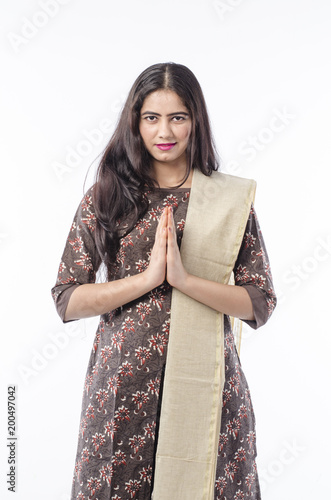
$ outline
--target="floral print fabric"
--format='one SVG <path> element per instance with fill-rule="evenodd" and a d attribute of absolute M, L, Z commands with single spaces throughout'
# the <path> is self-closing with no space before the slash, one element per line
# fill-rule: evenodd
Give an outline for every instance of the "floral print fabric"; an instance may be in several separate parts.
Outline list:
<path fill-rule="evenodd" d="M 137 299 L 102 316 L 94 340 L 85 380 L 77 451 L 72 490 L 72 500 L 147 500 L 151 498 L 160 406 L 169 332 L 171 307 L 171 287 L 165 283 Z M 242 371 L 228 317 L 225 315 L 225 382 L 215 487 L 215 500 L 227 499 L 260 498 L 256 464 L 255 421 L 248 386 Z M 179 246 L 182 238 L 190 193 L 190 189 L 161 189 L 146 193 L 149 200 L 149 208 L 130 233 L 121 239 L 116 263 L 111 279 L 121 279 L 144 271 L 148 265 L 158 220 L 164 207 L 169 204 L 173 209 Z M 95 217 L 90 190 L 84 197 L 78 209 L 71 227 L 59 268 L 56 284 L 51 291 L 62 320 L 71 294 L 76 286 L 95 281 L 99 263 L 94 240 Z M 246 288 L 251 297 L 256 320 L 248 323 L 255 328 L 266 322 L 276 304 L 268 259 L 254 209 L 252 206 L 241 248 L 234 270 L 236 284 Z"/>

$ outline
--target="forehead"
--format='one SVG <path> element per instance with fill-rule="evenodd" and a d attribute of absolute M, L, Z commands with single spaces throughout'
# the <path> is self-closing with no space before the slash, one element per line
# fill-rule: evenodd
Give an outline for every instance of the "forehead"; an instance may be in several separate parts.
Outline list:
<path fill-rule="evenodd" d="M 153 111 L 161 114 L 165 113 L 180 112 L 178 111 L 189 112 L 180 97 L 174 91 L 168 90 L 157 90 L 148 95 L 145 99 L 141 108 L 141 112 L 147 111 Z"/>

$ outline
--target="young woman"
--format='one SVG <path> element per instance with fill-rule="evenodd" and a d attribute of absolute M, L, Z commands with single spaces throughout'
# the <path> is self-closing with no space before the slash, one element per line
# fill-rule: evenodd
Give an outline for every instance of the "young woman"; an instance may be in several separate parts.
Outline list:
<path fill-rule="evenodd" d="M 72 497 L 76 500 L 93 500 L 155 499 L 261 499 L 256 466 L 255 423 L 249 390 L 238 358 L 229 316 L 239 318 L 255 329 L 264 324 L 270 316 L 276 304 L 268 258 L 253 206 L 254 182 L 217 173 L 218 164 L 204 99 L 200 86 L 192 72 L 183 65 L 168 63 L 150 66 L 136 80 L 129 94 L 116 129 L 101 159 L 95 183 L 80 203 L 69 233 L 52 294 L 59 314 L 64 322 L 101 315 L 86 375 Z M 102 268 L 106 270 L 107 280 L 96 283 L 96 274 Z M 235 279 L 235 286 L 228 284 L 231 270 Z"/>

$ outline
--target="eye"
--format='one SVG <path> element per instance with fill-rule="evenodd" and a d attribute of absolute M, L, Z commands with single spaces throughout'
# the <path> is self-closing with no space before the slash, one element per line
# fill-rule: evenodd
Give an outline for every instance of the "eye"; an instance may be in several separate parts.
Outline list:
<path fill-rule="evenodd" d="M 176 115 L 178 116 L 175 116 L 171 119 L 175 122 L 180 122 L 186 120 L 186 117 L 181 115 Z"/>
<path fill-rule="evenodd" d="M 145 120 L 148 122 L 155 122 L 157 121 L 157 117 L 152 115 L 149 115 L 145 117 Z"/>

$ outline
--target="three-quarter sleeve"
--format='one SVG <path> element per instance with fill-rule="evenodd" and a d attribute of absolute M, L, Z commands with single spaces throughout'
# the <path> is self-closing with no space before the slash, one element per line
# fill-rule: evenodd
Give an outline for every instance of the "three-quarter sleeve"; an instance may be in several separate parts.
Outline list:
<path fill-rule="evenodd" d="M 255 320 L 243 320 L 250 326 L 255 329 L 265 324 L 271 315 L 276 305 L 277 301 L 273 283 L 269 260 L 255 210 L 252 204 L 241 247 L 235 264 L 234 271 L 235 284 L 246 288 L 252 302 Z"/>
<path fill-rule="evenodd" d="M 83 284 L 91 283 L 95 282 L 97 269 L 100 264 L 100 260 L 96 248 L 94 236 L 95 232 L 96 218 L 92 203 L 92 188 L 86 194 L 79 205 L 69 232 L 59 267 L 56 283 L 51 292 L 58 313 L 62 321 L 65 322 L 64 318 L 69 299 L 75 288 Z"/>

